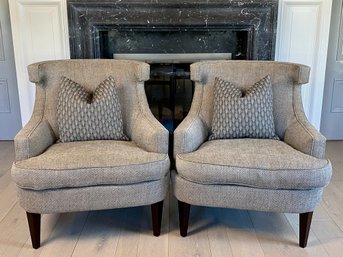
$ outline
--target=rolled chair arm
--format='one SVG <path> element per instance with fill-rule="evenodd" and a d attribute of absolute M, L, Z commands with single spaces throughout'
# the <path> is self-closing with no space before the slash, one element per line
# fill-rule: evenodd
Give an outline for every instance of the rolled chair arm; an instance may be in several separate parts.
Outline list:
<path fill-rule="evenodd" d="M 284 141 L 291 146 L 296 149 L 304 153 L 321 159 L 324 158 L 326 141 L 326 138 L 319 132 L 306 120 L 300 120 L 296 119 L 298 120 L 293 121 L 286 131 Z"/>
<path fill-rule="evenodd" d="M 15 149 L 16 161 L 27 159 L 38 155 L 45 151 L 48 147 L 54 143 L 56 139 L 53 131 L 47 120 L 35 119 L 31 119 L 25 126 L 16 136 L 14 140 L 15 145 Z"/>
<path fill-rule="evenodd" d="M 136 97 L 136 103 L 135 110 L 131 118 L 130 127 L 131 131 L 130 135 L 132 140 L 140 147 L 150 152 L 162 153 L 167 154 L 169 147 L 169 133 L 167 129 L 155 118 L 151 112 L 148 104 L 144 87 L 144 81 L 140 81 L 137 86 Z M 145 72 L 146 76 L 143 80 L 149 79 L 149 67 L 147 64 Z"/>
<path fill-rule="evenodd" d="M 208 136 L 208 130 L 205 124 L 197 114 L 193 114 L 189 113 L 188 115 L 181 123 L 174 132 L 174 159 L 178 153 L 186 153 L 191 152 L 197 149 L 201 144 L 205 142 Z"/>
<path fill-rule="evenodd" d="M 155 119 L 151 113 L 140 111 L 136 117 L 133 123 L 132 129 L 131 138 L 137 145 L 147 151 L 159 153 L 168 153 L 169 132 L 165 127 Z"/>
<path fill-rule="evenodd" d="M 294 117 L 290 124 L 287 128 L 285 132 L 284 141 L 291 146 L 296 149 L 304 153 L 321 159 L 324 158 L 325 153 L 326 139 L 308 120 L 303 110 L 303 107 L 301 99 L 301 89 L 299 85 L 297 85 L 294 91 L 294 106 L 293 104 L 294 112 Z"/>

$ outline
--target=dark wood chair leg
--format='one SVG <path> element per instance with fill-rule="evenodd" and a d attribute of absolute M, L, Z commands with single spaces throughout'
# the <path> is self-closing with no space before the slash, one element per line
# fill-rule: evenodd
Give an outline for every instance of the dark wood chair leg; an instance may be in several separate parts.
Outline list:
<path fill-rule="evenodd" d="M 303 248 L 305 248 L 307 245 L 308 237 L 309 235 L 312 218 L 313 212 L 309 212 L 307 213 L 303 213 L 299 214 L 299 246 Z"/>
<path fill-rule="evenodd" d="M 31 238 L 32 246 L 34 249 L 38 249 L 40 246 L 40 236 L 41 218 L 41 214 L 25 212 L 27 213 L 27 219 L 28 221 Z"/>
<path fill-rule="evenodd" d="M 154 236 L 158 236 L 160 235 L 162 218 L 163 205 L 163 201 L 158 202 L 151 205 L 152 220 L 153 230 L 153 234 Z"/>
<path fill-rule="evenodd" d="M 186 237 L 187 235 L 189 218 L 190 210 L 190 204 L 180 201 L 178 201 L 179 216 L 180 234 L 182 237 Z"/>

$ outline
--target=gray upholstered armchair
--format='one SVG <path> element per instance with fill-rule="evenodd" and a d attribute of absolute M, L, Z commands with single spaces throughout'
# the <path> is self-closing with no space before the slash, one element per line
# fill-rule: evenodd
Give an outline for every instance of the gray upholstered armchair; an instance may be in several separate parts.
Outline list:
<path fill-rule="evenodd" d="M 127 207 L 147 205 L 151 205 L 153 224 L 153 233 L 157 237 L 160 233 L 162 209 L 169 182 L 168 132 L 151 114 L 146 98 L 144 88 L 144 81 L 149 79 L 149 64 L 133 61 L 103 60 L 62 60 L 36 63 L 28 67 L 30 81 L 36 83 L 36 98 L 33 114 L 30 121 L 18 134 L 15 139 L 15 146 L 16 158 L 12 168 L 12 177 L 18 187 L 18 196 L 20 205 L 26 210 L 33 247 L 37 249 L 40 245 L 40 222 L 41 214 L 96 210 Z M 89 91 L 94 91 L 96 86 L 110 76 L 114 78 L 116 84 L 121 105 L 124 133 L 132 140 L 128 141 L 100 140 L 62 143 L 58 141 L 60 135 L 57 120 L 57 107 L 59 87 L 62 75 L 82 85 Z"/>
<path fill-rule="evenodd" d="M 325 150 L 325 139 L 307 120 L 304 113 L 301 100 L 301 85 L 308 82 L 310 70 L 307 66 L 294 64 L 262 61 L 212 61 L 191 64 L 191 78 L 195 83 L 195 91 L 190 112 L 183 122 L 178 126 L 174 133 L 174 153 L 177 171 L 173 175 L 173 185 L 175 195 L 179 202 L 180 232 L 182 236 L 187 236 L 189 213 L 191 205 L 234 208 L 263 211 L 293 213 L 300 213 L 300 238 L 299 243 L 302 248 L 306 246 L 313 212 L 320 202 L 324 188 L 330 181 L 332 169 L 329 161 L 323 159 Z M 241 139 L 228 139 L 208 141 L 208 137 L 211 133 L 211 125 L 213 113 L 214 91 L 215 76 L 229 81 L 241 88 L 246 88 L 267 75 L 270 76 L 273 95 L 273 110 L 276 135 L 282 140 L 245 138 Z"/>

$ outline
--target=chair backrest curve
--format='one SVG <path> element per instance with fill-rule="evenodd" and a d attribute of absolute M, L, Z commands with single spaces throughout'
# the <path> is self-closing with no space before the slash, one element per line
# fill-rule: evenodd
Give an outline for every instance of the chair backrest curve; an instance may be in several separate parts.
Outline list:
<path fill-rule="evenodd" d="M 294 99 L 299 99 L 299 95 L 301 91 L 296 89 L 302 84 L 308 83 L 310 71 L 309 67 L 304 65 L 298 64 L 270 61 L 207 61 L 191 64 L 191 78 L 195 83 L 195 91 L 191 111 L 197 111 L 209 129 L 211 126 L 213 111 L 213 102 L 214 96 L 213 92 L 214 80 L 216 76 L 233 83 L 242 89 L 249 87 L 267 75 L 270 76 L 273 87 L 273 108 L 276 131 L 280 138 L 283 138 L 286 129 L 289 124 L 294 118 Z"/>
<path fill-rule="evenodd" d="M 144 81 L 149 79 L 150 72 L 148 64 L 136 61 L 95 59 L 89 59 L 77 60 L 65 60 L 49 61 L 31 64 L 28 67 L 30 81 L 36 83 L 37 86 L 34 112 L 42 109 L 44 117 L 50 124 L 57 138 L 59 137 L 57 118 L 57 111 L 58 95 L 61 77 L 64 76 L 84 86 L 87 90 L 92 91 L 103 81 L 110 76 L 115 79 L 122 108 L 124 128 L 125 133 L 130 137 L 132 119 L 134 111 L 140 108 L 143 100 L 143 106 L 148 107 L 144 91 Z"/>

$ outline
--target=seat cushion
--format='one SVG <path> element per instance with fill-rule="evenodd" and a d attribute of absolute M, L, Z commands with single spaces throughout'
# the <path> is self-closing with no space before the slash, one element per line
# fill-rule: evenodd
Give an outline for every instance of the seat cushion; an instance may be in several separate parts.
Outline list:
<path fill-rule="evenodd" d="M 208 184 L 225 184 L 238 185 L 269 189 L 306 189 L 319 188 L 327 185 L 331 177 L 331 163 L 327 160 L 319 159 L 302 153 L 296 150 L 282 141 L 267 139 L 232 139 L 228 140 L 217 140 L 205 142 L 198 150 L 190 153 L 176 155 L 176 165 L 179 175 L 188 180 L 199 183 Z"/>
<path fill-rule="evenodd" d="M 58 143 L 53 145 L 40 155 L 29 159 L 15 162 L 12 168 L 12 177 L 19 187 L 29 189 L 39 190 L 61 188 L 69 188 L 102 185 L 123 185 L 163 179 L 169 171 L 169 158 L 167 154 L 163 154 L 148 152 L 138 147 L 134 142 L 130 141 L 97 140 L 95 141 L 72 142 L 66 143 Z"/>

